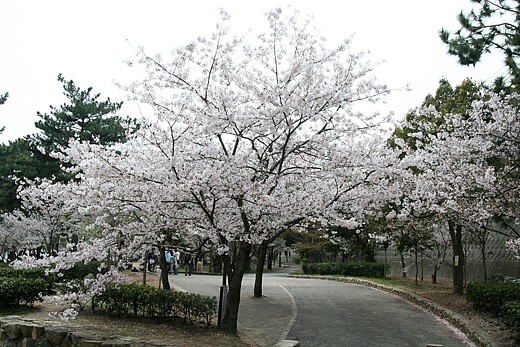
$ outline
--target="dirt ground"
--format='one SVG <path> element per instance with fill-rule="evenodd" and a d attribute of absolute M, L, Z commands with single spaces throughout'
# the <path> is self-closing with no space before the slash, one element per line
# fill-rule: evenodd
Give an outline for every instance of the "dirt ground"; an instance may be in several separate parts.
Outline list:
<path fill-rule="evenodd" d="M 251 347 L 255 345 L 239 337 L 223 334 L 214 326 L 209 328 L 198 326 L 193 326 L 169 319 L 115 318 L 107 316 L 93 315 L 84 310 L 73 323 L 95 327 L 101 331 L 122 336 L 128 336 L 136 338 L 140 341 L 175 347 L 193 346 L 202 347 L 217 347 L 221 346 L 232 347 Z M 439 279 L 439 284 L 433 285 L 427 281 L 419 282 L 419 286 L 415 286 L 411 277 L 405 285 L 396 284 L 395 286 L 415 293 L 429 299 L 438 304 L 461 315 L 489 334 L 497 344 L 506 347 L 514 347 L 519 345 L 513 338 L 513 332 L 502 325 L 499 318 L 474 310 L 463 295 L 453 294 L 450 281 Z M 15 313 L 20 316 L 27 316 L 37 319 L 47 319 L 49 312 L 56 311 L 56 306 L 45 302 L 36 305 L 35 309 L 22 313 Z M 159 282 L 158 275 L 148 274 L 147 283 L 153 286 L 158 286 Z M 129 272 L 128 275 L 138 282 L 142 281 L 142 273 L 133 273 Z M 396 278 L 396 282 L 402 282 L 402 278 Z"/>

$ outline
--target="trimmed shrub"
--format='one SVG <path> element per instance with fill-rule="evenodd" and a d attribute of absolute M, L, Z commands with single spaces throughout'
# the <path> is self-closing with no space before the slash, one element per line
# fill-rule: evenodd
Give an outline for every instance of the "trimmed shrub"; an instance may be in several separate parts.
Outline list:
<path fill-rule="evenodd" d="M 498 315 L 501 311 L 505 303 L 511 301 L 520 301 L 520 285 L 515 283 L 501 282 L 478 282 L 474 283 L 469 283 L 466 288 L 467 300 L 471 302 L 474 308 L 478 310 L 490 312 Z"/>
<path fill-rule="evenodd" d="M 92 300 L 92 310 L 118 316 L 129 315 L 151 317 L 179 317 L 186 321 L 194 322 L 199 321 L 209 326 L 211 323 L 211 319 L 217 314 L 217 302 L 216 297 L 210 297 L 197 294 L 163 290 L 135 283 L 124 284 L 110 283 L 106 287 L 104 292 L 93 297 Z"/>
<path fill-rule="evenodd" d="M 351 276 L 372 277 L 384 277 L 385 267 L 383 263 L 361 262 L 346 262 L 344 263 L 311 263 L 302 265 L 303 272 L 306 274 L 337 275 Z"/>
<path fill-rule="evenodd" d="M 0 277 L 0 308 L 14 307 L 18 307 L 21 305 L 33 305 L 35 301 L 43 301 L 43 296 L 46 292 L 48 288 L 48 283 L 45 279 L 38 278 Z"/>
<path fill-rule="evenodd" d="M 501 316 L 502 320 L 506 326 L 512 329 L 516 334 L 519 339 L 520 337 L 520 301 L 511 301 L 506 303 L 505 303 L 503 307 Z"/>
<path fill-rule="evenodd" d="M 14 278 L 31 279 L 41 279 L 45 280 L 47 284 L 47 288 L 44 292 L 44 294 L 51 292 L 55 281 L 55 274 L 46 274 L 45 269 L 41 268 L 19 269 L 15 269 L 10 266 L 6 267 L 0 267 L 0 277 Z"/>

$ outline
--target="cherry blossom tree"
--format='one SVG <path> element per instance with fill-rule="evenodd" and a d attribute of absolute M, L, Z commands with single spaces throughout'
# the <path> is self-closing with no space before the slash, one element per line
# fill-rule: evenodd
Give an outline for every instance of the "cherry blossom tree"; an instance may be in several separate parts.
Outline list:
<path fill-rule="evenodd" d="M 517 96 L 506 96 L 490 94 L 480 100 L 474 101 L 467 114 L 453 114 L 446 118 L 446 124 L 435 133 L 429 134 L 418 132 L 414 134 L 416 148 L 412 151 L 404 141 L 397 141 L 398 146 L 406 152 L 401 164 L 410 166 L 408 179 L 415 184 L 402 204 L 410 217 L 432 214 L 440 216 L 448 223 L 455 261 L 454 272 L 454 291 L 461 294 L 463 290 L 463 276 L 464 254 L 462 246 L 462 231 L 465 226 L 475 223 L 483 226 L 491 216 L 501 216 L 518 221 L 518 209 L 517 205 L 519 190 L 518 178 L 519 130 Z M 418 111 L 436 114 L 436 110 L 430 109 Z M 421 125 L 427 130 L 430 124 L 426 123 Z"/>
<path fill-rule="evenodd" d="M 80 244 L 83 250 L 93 247 L 89 254 L 99 254 L 111 249 L 129 252 L 141 251 L 145 245 L 161 243 L 168 234 L 186 242 L 195 239 L 217 245 L 222 258 L 229 289 L 222 327 L 227 332 L 236 333 L 242 280 L 253 245 L 269 240 L 281 231 L 308 223 L 319 223 L 354 228 L 361 224 L 368 210 L 375 211 L 387 193 L 388 174 L 381 169 L 389 167 L 389 157 L 379 155 L 385 150 L 378 125 L 385 119 L 377 114 L 362 114 L 356 106 L 362 102 L 375 102 L 389 90 L 375 82 L 372 65 L 363 54 L 350 52 L 350 41 L 346 40 L 334 48 L 328 48 L 325 39 L 318 36 L 309 19 L 301 20 L 297 13 L 278 10 L 267 13 L 266 33 L 253 37 L 232 37 L 228 28 L 229 16 L 224 12 L 215 33 L 173 51 L 171 57 L 150 56 L 141 48 L 130 66 L 145 73 L 145 78 L 124 87 L 136 101 L 140 102 L 148 116 L 139 121 L 140 128 L 124 143 L 107 146 L 71 140 L 68 148 L 55 155 L 69 164 L 78 181 L 64 188 L 70 200 L 69 206 L 90 221 L 91 239 Z"/>

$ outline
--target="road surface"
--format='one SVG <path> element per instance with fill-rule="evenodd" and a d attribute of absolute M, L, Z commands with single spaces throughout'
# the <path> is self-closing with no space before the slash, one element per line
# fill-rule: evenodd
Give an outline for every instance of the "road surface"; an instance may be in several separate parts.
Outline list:
<path fill-rule="evenodd" d="M 338 346 L 372 347 L 379 346 L 417 346 L 440 345 L 447 347 L 472 346 L 461 333 L 422 309 L 392 294 L 379 290 L 359 285 L 326 280 L 294 278 L 286 277 L 291 268 L 264 274 L 263 287 L 264 298 L 253 298 L 254 274 L 246 274 L 243 281 L 239 318 L 239 334 L 260 346 L 272 346 L 283 339 L 299 341 L 302 347 L 327 346 L 331 347 Z M 170 276 L 170 284 L 188 291 L 218 297 L 222 276 L 195 274 L 189 277 L 181 273 L 176 276 Z"/>

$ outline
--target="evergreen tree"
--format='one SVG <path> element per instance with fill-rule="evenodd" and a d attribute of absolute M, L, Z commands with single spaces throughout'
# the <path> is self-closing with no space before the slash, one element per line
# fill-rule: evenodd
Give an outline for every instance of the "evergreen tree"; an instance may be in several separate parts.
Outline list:
<path fill-rule="evenodd" d="M 59 107 L 50 106 L 51 110 L 49 114 L 38 113 L 40 120 L 35 123 L 36 127 L 42 130 L 42 134 L 36 136 L 40 144 L 47 150 L 55 151 L 68 145 L 69 139 L 76 138 L 83 141 L 94 142 L 106 145 L 125 141 L 127 127 L 135 123 L 132 119 L 120 117 L 114 114 L 121 109 L 122 102 L 112 102 L 109 97 L 106 101 L 99 101 L 100 94 L 92 94 L 92 87 L 82 91 L 72 80 L 66 81 L 61 74 L 58 77 L 58 81 L 63 83 L 64 94 L 70 102 Z"/>
<path fill-rule="evenodd" d="M 74 138 L 84 141 L 108 145 L 126 141 L 126 134 L 128 129 L 136 126 L 136 121 L 128 117 L 123 118 L 114 114 L 121 109 L 122 102 L 112 102 L 109 97 L 104 101 L 99 100 L 101 94 L 92 94 L 92 87 L 82 91 L 72 80 L 67 81 L 60 73 L 57 80 L 63 84 L 64 95 L 68 98 L 69 102 L 58 107 L 50 106 L 51 110 L 48 114 L 37 113 L 41 119 L 34 124 L 42 133 L 34 136 L 34 143 L 33 150 L 40 165 L 44 166 L 47 173 L 59 180 L 67 180 L 71 178 L 60 168 L 61 163 L 49 155 L 53 152 L 59 152 L 61 148 L 67 147 L 70 139 Z"/>
<path fill-rule="evenodd" d="M 496 50 L 504 54 L 504 61 L 509 71 L 509 76 L 496 78 L 495 88 L 502 90 L 520 90 L 520 70 L 518 63 L 520 52 L 520 0 L 470 0 L 474 3 L 479 4 L 477 8 L 466 14 L 462 12 L 458 15 L 458 20 L 461 26 L 458 30 L 452 33 L 443 28 L 440 32 L 440 39 L 448 45 L 448 53 L 457 56 L 460 64 L 465 66 L 474 65 L 481 60 L 483 54 Z"/>
<path fill-rule="evenodd" d="M 6 93 L 2 95 L 0 93 L 0 105 L 3 105 L 7 99 L 8 95 L 8 93 Z M 0 134 L 4 131 L 5 127 L 1 127 L 0 130 Z"/>
<path fill-rule="evenodd" d="M 0 212 L 12 211 L 21 207 L 20 202 L 17 198 L 17 191 L 18 187 L 21 182 L 19 180 L 25 177 L 32 180 L 38 177 L 45 176 L 44 169 L 41 165 L 37 165 L 34 152 L 31 149 L 31 140 L 29 136 L 11 141 L 8 144 L 0 144 Z"/>
<path fill-rule="evenodd" d="M 60 181 L 69 181 L 72 177 L 63 170 L 60 161 L 50 156 L 50 153 L 57 151 L 66 146 L 71 138 L 108 145 L 118 142 L 126 141 L 127 128 L 136 126 L 136 121 L 130 118 L 122 118 L 114 114 L 122 107 L 122 102 L 114 103 L 109 100 L 99 101 L 100 94 L 92 95 L 92 87 L 85 90 L 78 88 L 72 80 L 66 81 L 60 74 L 57 80 L 63 83 L 64 95 L 69 99 L 69 103 L 56 107 L 50 106 L 51 110 L 49 114 L 37 113 L 41 119 L 35 123 L 37 128 L 42 129 L 42 133 L 28 136 L 12 141 L 8 145 L 0 144 L 0 211 L 12 211 L 21 207 L 16 194 L 19 186 L 25 178 L 32 180 L 39 178 L 50 178 Z M 7 99 L 7 94 L 0 96 L 1 104 Z"/>

